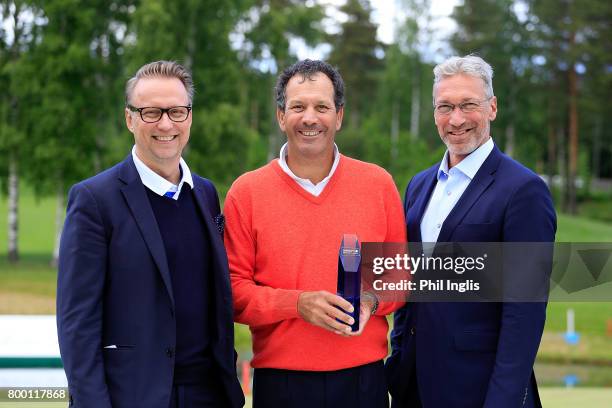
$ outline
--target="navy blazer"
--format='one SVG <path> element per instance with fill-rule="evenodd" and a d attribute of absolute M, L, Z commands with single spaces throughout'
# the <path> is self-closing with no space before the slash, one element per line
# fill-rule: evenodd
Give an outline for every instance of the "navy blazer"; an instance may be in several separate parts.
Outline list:
<path fill-rule="evenodd" d="M 395 313 L 393 330 L 391 336 L 392 354 L 385 363 L 394 407 L 423 407 L 429 408 L 470 407 L 536 407 L 541 405 L 533 372 L 533 366 L 544 327 L 546 303 L 454 303 L 409 303 Z M 495 146 L 443 224 L 437 242 L 554 242 L 556 227 L 556 216 L 548 188 L 536 174 L 504 154 Z M 406 188 L 405 205 L 408 241 L 421 242 L 420 226 L 427 204 L 437 182 L 438 164 L 414 176 Z"/>
<path fill-rule="evenodd" d="M 121 163 L 89 179 L 74 185 L 69 192 L 67 214 L 61 240 L 57 292 L 57 321 L 60 350 L 68 382 L 72 406 L 87 408 L 134 407 L 167 408 L 172 390 L 176 336 L 173 291 L 162 238 L 145 189 L 130 155 Z M 217 193 L 212 182 L 193 174 L 195 197 L 210 239 L 213 257 L 214 310 L 211 346 L 218 370 L 210 374 L 221 379 L 232 407 L 243 407 L 244 399 L 236 373 L 233 328 L 233 312 L 227 260 L 222 239 L 213 220 L 220 211 Z M 114 344 L 117 348 L 103 348 Z"/>

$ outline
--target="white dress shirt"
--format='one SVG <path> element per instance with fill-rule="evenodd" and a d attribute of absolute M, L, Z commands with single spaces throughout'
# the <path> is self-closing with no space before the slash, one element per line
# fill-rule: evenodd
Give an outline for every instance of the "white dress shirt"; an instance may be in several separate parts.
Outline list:
<path fill-rule="evenodd" d="M 281 148 L 278 161 L 281 169 L 300 185 L 306 191 L 315 196 L 319 196 L 327 184 L 334 173 L 338 165 L 340 159 L 339 152 L 337 145 L 334 142 L 334 159 L 333 164 L 329 173 L 325 178 L 315 185 L 313 182 L 308 179 L 301 178 L 295 175 L 288 166 L 286 158 L 287 156 L 287 142 Z"/>
<path fill-rule="evenodd" d="M 423 243 L 437 242 L 439 234 L 445 220 L 456 204 L 482 165 L 493 149 L 494 145 L 492 138 L 488 138 L 490 139 L 471 153 L 455 166 L 449 169 L 448 166 L 448 149 L 445 153 L 437 173 L 437 183 L 431 196 L 420 225 L 421 235 L 421 239 Z"/>
<path fill-rule="evenodd" d="M 135 144 L 132 150 L 132 155 L 135 166 L 143 184 L 155 193 L 161 196 L 170 191 L 175 193 L 171 199 L 178 200 L 183 183 L 189 184 L 192 189 L 194 185 L 191 173 L 186 163 L 181 156 L 179 165 L 181 170 L 182 177 L 178 185 L 174 184 L 162 177 L 151 169 L 138 158 L 135 151 Z"/>

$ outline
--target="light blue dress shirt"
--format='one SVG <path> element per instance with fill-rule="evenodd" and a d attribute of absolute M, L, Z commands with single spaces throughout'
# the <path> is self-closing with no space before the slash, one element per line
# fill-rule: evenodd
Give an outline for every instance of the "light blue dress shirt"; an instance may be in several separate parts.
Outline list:
<path fill-rule="evenodd" d="M 438 169 L 437 176 L 437 183 L 431 196 L 420 225 L 422 243 L 437 242 L 443 223 L 469 185 L 479 169 L 493 149 L 494 145 L 492 138 L 488 138 L 490 139 L 471 153 L 455 166 L 449 169 L 448 166 L 448 152 L 447 150 Z"/>

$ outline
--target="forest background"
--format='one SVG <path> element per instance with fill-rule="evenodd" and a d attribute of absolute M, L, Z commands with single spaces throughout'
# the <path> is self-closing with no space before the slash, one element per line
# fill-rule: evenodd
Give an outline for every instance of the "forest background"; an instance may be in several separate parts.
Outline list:
<path fill-rule="evenodd" d="M 476 53 L 492 64 L 499 112 L 491 131 L 495 141 L 506 152 L 548 179 L 558 211 L 612 222 L 612 130 L 604 121 L 612 115 L 610 99 L 612 84 L 612 3 L 604 0 L 469 0 L 448 3 L 424 0 L 388 0 L 396 11 L 392 21 L 379 28 L 371 16 L 388 2 L 359 0 L 332 1 L 258 0 L 119 0 L 1 0 L 0 9 L 0 191 L 6 202 L 6 243 L 1 250 L 12 263 L 20 259 L 19 200 L 21 188 L 39 198 L 55 196 L 55 249 L 47 255 L 54 262 L 63 220 L 67 190 L 74 182 L 91 176 L 126 157 L 134 140 L 124 125 L 124 83 L 143 63 L 160 59 L 178 60 L 193 71 L 196 91 L 191 138 L 185 157 L 194 171 L 215 181 L 222 198 L 234 179 L 276 157 L 283 139 L 276 125 L 272 90 L 278 71 L 302 57 L 322 57 L 338 67 L 346 82 L 346 116 L 337 140 L 341 153 L 384 166 L 394 177 L 401 192 L 414 174 L 438 161 L 445 151 L 433 124 L 431 89 L 433 65 L 449 55 Z M 441 29 L 431 3 L 447 4 L 452 30 Z M 392 23 L 391 43 L 379 40 L 378 32 Z"/>

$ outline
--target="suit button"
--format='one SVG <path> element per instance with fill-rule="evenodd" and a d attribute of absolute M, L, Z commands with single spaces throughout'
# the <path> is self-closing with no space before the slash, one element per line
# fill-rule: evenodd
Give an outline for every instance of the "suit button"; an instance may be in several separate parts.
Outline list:
<path fill-rule="evenodd" d="M 410 334 L 413 335 L 414 335 L 416 330 L 415 331 L 415 327 L 411 327 L 410 330 Z"/>
<path fill-rule="evenodd" d="M 172 348 L 166 348 L 165 352 L 166 352 L 167 357 L 172 358 L 174 354 L 174 352 Z"/>

